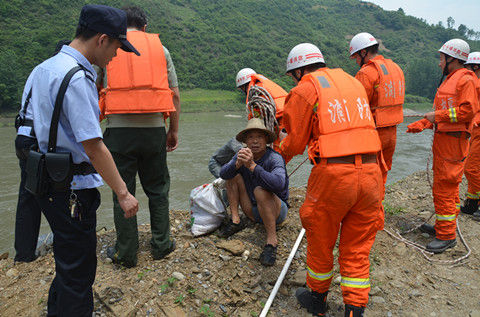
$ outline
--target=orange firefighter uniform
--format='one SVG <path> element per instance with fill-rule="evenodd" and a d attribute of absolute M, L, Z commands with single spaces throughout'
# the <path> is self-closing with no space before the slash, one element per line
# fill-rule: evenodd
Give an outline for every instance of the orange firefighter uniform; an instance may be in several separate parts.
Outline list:
<path fill-rule="evenodd" d="M 436 237 L 441 240 L 455 240 L 456 219 L 460 210 L 459 187 L 464 170 L 464 165 L 469 146 L 468 139 L 472 130 L 474 113 L 478 107 L 478 99 L 475 82 L 476 78 L 474 73 L 466 69 L 459 69 L 450 73 L 438 89 L 434 100 L 435 120 L 435 131 L 432 149 L 433 155 L 433 194 L 436 217 L 435 227 Z M 426 128 L 431 128 L 432 124 L 425 119 L 410 124 L 406 132 L 419 132 Z"/>
<path fill-rule="evenodd" d="M 379 218 L 383 217 L 380 207 L 382 196 L 382 175 L 376 158 L 381 146 L 365 91 L 360 82 L 340 69 L 321 68 L 315 72 L 305 75 L 287 97 L 284 112 L 284 124 L 288 134 L 281 143 L 280 152 L 286 160 L 303 152 L 308 144 L 308 156 L 314 165 L 308 183 L 305 201 L 300 210 L 300 217 L 307 236 L 307 284 L 314 291 L 321 293 L 328 291 L 333 275 L 333 249 L 340 231 L 339 258 L 342 290 L 345 304 L 361 307 L 366 306 L 370 287 L 369 274 L 369 254 L 379 227 Z"/>
<path fill-rule="evenodd" d="M 251 87 L 255 85 L 263 88 L 270 94 L 273 99 L 275 103 L 276 113 L 276 117 L 278 124 L 277 130 L 276 132 L 277 136 L 283 127 L 282 123 L 282 119 L 284 108 L 285 100 L 287 93 L 283 88 L 271 80 L 262 75 L 258 74 L 251 74 L 251 80 L 248 85 L 247 92 L 247 97 Z M 278 137 L 277 137 L 273 144 L 274 150 L 279 151 L 279 145 L 280 141 Z M 248 115 L 248 120 L 255 116 L 260 116 L 260 114 L 250 113 Z M 248 96 L 246 101 L 247 105 L 249 103 Z M 253 111 L 255 112 L 255 108 Z"/>
<path fill-rule="evenodd" d="M 470 141 L 470 147 L 468 155 L 466 160 L 465 167 L 465 175 L 468 181 L 468 189 L 466 194 L 467 198 L 471 199 L 480 200 L 480 125 L 480 113 L 478 108 L 474 118 L 474 125 L 472 129 L 472 133 Z M 479 104 L 480 102 L 480 79 L 476 80 L 477 93 L 479 97 Z"/>
<path fill-rule="evenodd" d="M 100 94 L 100 108 L 102 116 L 113 114 L 138 113 L 157 113 L 161 112 L 165 114 L 176 111 L 172 99 L 173 93 L 168 84 L 168 76 L 166 61 L 162 44 L 158 34 L 148 33 L 141 31 L 129 31 L 127 34 L 127 39 L 135 44 L 137 48 L 143 52 L 141 56 L 130 54 L 121 50 L 117 50 L 117 55 L 107 66 L 107 71 L 108 77 L 107 84 L 107 88 L 102 90 Z"/>
<path fill-rule="evenodd" d="M 403 107 L 405 91 L 405 82 L 403 72 L 399 66 L 390 59 L 385 59 L 382 55 L 378 55 L 362 66 L 362 67 L 355 76 L 362 84 L 365 88 L 377 128 L 378 133 L 382 144 L 382 153 L 385 165 L 381 164 L 382 170 L 383 182 L 386 183 L 388 171 L 391 170 L 393 157 L 396 145 L 397 125 L 403 122 Z"/>

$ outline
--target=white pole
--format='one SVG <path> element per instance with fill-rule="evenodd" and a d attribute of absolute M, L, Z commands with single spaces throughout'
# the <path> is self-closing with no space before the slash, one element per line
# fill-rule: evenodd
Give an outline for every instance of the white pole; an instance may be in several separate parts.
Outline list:
<path fill-rule="evenodd" d="M 260 315 L 260 317 L 266 317 L 268 312 L 279 289 L 291 263 L 296 252 L 305 233 L 305 229 L 303 228 L 302 228 L 292 249 L 279 276 L 273 289 Z"/>

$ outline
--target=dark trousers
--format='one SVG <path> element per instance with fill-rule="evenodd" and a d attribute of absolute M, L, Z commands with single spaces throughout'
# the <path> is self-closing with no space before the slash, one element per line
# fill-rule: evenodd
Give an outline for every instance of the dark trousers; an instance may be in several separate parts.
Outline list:
<path fill-rule="evenodd" d="M 34 196 L 25 189 L 26 171 L 25 172 L 26 160 L 26 154 L 32 145 L 36 144 L 36 139 L 20 135 L 17 135 L 15 142 L 16 153 L 19 160 L 21 175 L 16 213 L 15 230 L 15 239 L 14 246 L 16 253 L 14 260 L 22 262 L 30 262 L 36 259 L 35 254 L 41 219 L 41 210 Z"/>
<path fill-rule="evenodd" d="M 166 135 L 165 128 L 107 128 L 104 134 L 104 142 L 112 154 L 119 172 L 126 184 L 129 192 L 135 195 L 137 171 L 143 189 L 149 200 L 150 219 L 152 236 L 151 243 L 153 257 L 161 257 L 171 246 L 170 236 L 169 207 L 168 197 L 170 182 L 166 159 Z M 114 219 L 117 236 L 115 248 L 117 252 L 117 259 L 121 262 L 131 265 L 137 265 L 137 253 L 139 245 L 138 238 L 137 218 L 133 217 L 126 219 L 115 194 L 113 194 L 114 208 Z"/>
<path fill-rule="evenodd" d="M 53 247 L 56 270 L 56 275 L 50 287 L 48 301 L 48 316 L 91 316 L 93 311 L 93 298 L 92 287 L 95 278 L 97 261 L 96 254 L 96 211 L 100 204 L 100 192 L 96 189 L 74 190 L 80 205 L 81 220 L 72 218 L 69 209 L 70 192 L 60 192 L 50 193 L 43 197 L 36 198 L 54 234 Z"/>

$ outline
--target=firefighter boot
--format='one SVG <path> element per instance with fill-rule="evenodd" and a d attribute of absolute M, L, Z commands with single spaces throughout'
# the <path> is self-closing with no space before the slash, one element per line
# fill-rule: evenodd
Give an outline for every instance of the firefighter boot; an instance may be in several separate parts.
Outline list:
<path fill-rule="evenodd" d="M 305 288 L 298 288 L 295 295 L 298 301 L 302 307 L 306 308 L 309 313 L 312 313 L 313 316 L 325 316 L 327 309 L 326 299 L 327 297 L 328 291 L 323 293 L 319 293 L 314 291 L 310 291 L 309 289 Z"/>
<path fill-rule="evenodd" d="M 363 317 L 365 308 L 363 307 L 359 307 L 347 304 L 345 304 L 345 317 Z"/>
<path fill-rule="evenodd" d="M 473 214 L 472 216 L 474 217 L 472 219 L 476 221 L 480 221 L 480 211 L 478 210 L 474 213 Z"/>
<path fill-rule="evenodd" d="M 478 211 L 478 199 L 472 199 L 468 198 L 464 201 L 464 205 L 460 208 L 462 213 L 469 214 L 471 215 Z"/>
<path fill-rule="evenodd" d="M 456 244 L 456 239 L 448 240 L 441 240 L 437 238 L 434 239 L 434 240 L 427 244 L 426 249 L 426 251 L 432 252 L 436 254 L 441 253 L 450 248 L 454 247 Z"/>
<path fill-rule="evenodd" d="M 419 230 L 430 235 L 435 236 L 436 231 L 435 230 L 434 225 L 429 224 L 425 223 L 419 227 Z"/>

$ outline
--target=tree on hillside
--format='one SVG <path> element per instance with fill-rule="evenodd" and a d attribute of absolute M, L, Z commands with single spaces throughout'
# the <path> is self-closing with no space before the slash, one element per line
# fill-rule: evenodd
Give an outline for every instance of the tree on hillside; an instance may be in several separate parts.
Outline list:
<path fill-rule="evenodd" d="M 468 30 L 466 26 L 464 24 L 460 24 L 458 27 L 458 32 L 463 36 L 465 36 L 467 34 L 467 30 Z"/>
<path fill-rule="evenodd" d="M 447 20 L 447 27 L 451 29 L 452 28 L 453 28 L 455 24 L 455 19 L 454 21 L 453 17 L 448 17 Z"/>

